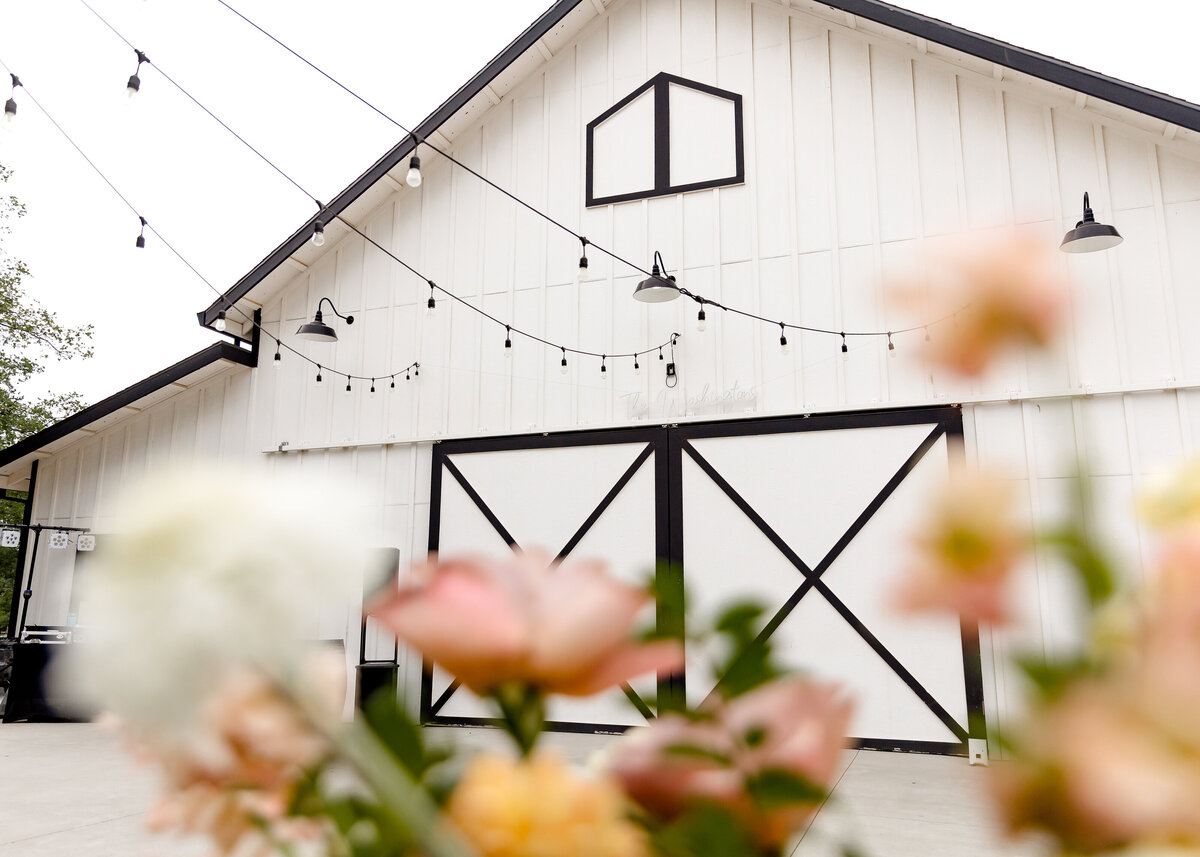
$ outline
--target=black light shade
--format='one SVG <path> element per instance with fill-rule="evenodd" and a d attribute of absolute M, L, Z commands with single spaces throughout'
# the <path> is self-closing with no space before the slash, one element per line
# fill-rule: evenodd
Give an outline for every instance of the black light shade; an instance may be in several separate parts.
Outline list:
<path fill-rule="evenodd" d="M 1122 243 L 1123 239 L 1115 227 L 1096 222 L 1089 201 L 1089 196 L 1085 191 L 1083 219 L 1077 223 L 1075 228 L 1067 232 L 1060 246 L 1062 252 L 1075 253 L 1093 252 L 1109 249 Z"/>
<path fill-rule="evenodd" d="M 638 283 L 633 294 L 634 299 L 644 302 L 666 302 L 680 297 L 680 292 L 673 276 L 662 277 L 657 263 L 652 268 L 652 276 Z"/>
<path fill-rule="evenodd" d="M 338 338 L 335 330 L 331 327 L 324 324 L 321 311 L 317 310 L 313 321 L 300 326 L 297 332 L 299 338 L 311 341 L 324 342 L 336 342 Z"/>

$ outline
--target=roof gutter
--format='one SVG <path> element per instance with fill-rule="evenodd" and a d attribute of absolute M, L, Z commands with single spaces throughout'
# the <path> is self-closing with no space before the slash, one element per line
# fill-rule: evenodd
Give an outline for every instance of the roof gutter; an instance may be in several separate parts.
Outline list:
<path fill-rule="evenodd" d="M 494 79 L 552 29 L 583 0 L 558 0 L 515 40 L 458 90 L 408 135 L 315 215 L 208 307 L 197 314 L 200 325 L 208 327 L 216 320 L 217 314 L 242 298 L 309 240 L 317 219 L 327 223 L 334 219 L 393 168 L 404 161 L 416 148 L 419 141 L 426 139 L 480 93 Z"/>

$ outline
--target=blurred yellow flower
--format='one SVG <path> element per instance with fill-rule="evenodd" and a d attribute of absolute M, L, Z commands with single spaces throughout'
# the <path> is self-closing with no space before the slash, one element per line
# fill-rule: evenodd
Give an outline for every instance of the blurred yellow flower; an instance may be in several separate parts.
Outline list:
<path fill-rule="evenodd" d="M 1180 526 L 1200 524 L 1200 458 L 1189 461 L 1177 469 L 1155 477 L 1138 498 L 1138 509 L 1143 519 L 1154 528 L 1164 530 Z"/>
<path fill-rule="evenodd" d="M 543 753 L 523 761 L 488 755 L 476 757 L 455 789 L 447 807 L 448 816 L 482 857 L 638 857 L 647 851 L 641 830 L 626 818 L 627 807 L 620 788 L 609 779 L 583 778 L 556 756 Z"/>
<path fill-rule="evenodd" d="M 1018 517 L 1015 491 L 1011 483 L 987 472 L 956 473 L 941 495 L 932 500 L 930 515 L 914 536 L 915 555 L 898 594 L 898 605 L 906 611 L 944 610 L 956 613 L 969 622 L 1005 623 L 1010 617 L 1009 576 L 1029 547 L 1031 533 Z"/>

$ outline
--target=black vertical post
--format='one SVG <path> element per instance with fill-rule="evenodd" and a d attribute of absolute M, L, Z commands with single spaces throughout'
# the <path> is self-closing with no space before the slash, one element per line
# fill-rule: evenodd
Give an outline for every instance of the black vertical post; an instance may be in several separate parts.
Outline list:
<path fill-rule="evenodd" d="M 685 588 L 683 570 L 683 528 L 680 480 L 682 462 L 680 441 L 669 428 L 664 427 L 655 441 L 656 520 L 657 586 L 660 598 L 657 619 L 660 632 L 677 637 L 683 642 L 685 633 Z M 674 675 L 659 678 L 659 710 L 680 710 L 686 707 L 685 677 L 682 671 Z"/>
<path fill-rule="evenodd" d="M 29 604 L 32 594 L 32 587 L 38 546 L 42 529 L 41 525 L 35 525 L 30 528 L 34 534 L 33 545 L 30 557 L 29 570 L 26 586 L 22 594 L 23 600 L 22 614 L 17 632 L 18 640 L 25 629 Z"/>
<path fill-rule="evenodd" d="M 31 465 L 29 485 L 27 490 L 23 518 L 23 527 L 18 549 L 13 587 L 7 636 L 11 638 L 17 635 L 20 598 L 28 549 L 29 528 L 32 518 L 35 492 L 39 463 L 36 458 Z"/>

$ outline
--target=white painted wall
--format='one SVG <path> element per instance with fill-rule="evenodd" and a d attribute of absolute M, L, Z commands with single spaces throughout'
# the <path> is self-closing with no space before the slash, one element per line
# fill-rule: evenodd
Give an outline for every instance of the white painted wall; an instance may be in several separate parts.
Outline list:
<path fill-rule="evenodd" d="M 1139 575 L 1149 546 L 1130 516 L 1129 500 L 1145 476 L 1194 450 L 1200 425 L 1200 345 L 1190 333 L 1199 326 L 1200 150 L 1077 107 L 1069 93 L 994 76 L 921 53 L 917 48 L 765 3 L 730 0 L 621 0 L 453 142 L 456 156 L 603 245 L 646 265 L 657 248 L 688 289 L 768 315 L 824 327 L 885 329 L 895 321 L 880 303 L 880 273 L 910 261 L 941 235 L 1016 222 L 1056 244 L 1079 216 L 1082 193 L 1090 190 L 1098 219 L 1118 226 L 1127 241 L 1113 252 L 1061 259 L 1076 281 L 1077 307 L 1063 345 L 1049 354 L 1018 356 L 979 383 L 963 383 L 888 357 L 883 342 L 854 341 L 849 361 L 840 359 L 837 339 L 795 334 L 792 355 L 780 355 L 776 330 L 711 312 L 708 333 L 695 333 L 693 303 L 645 306 L 629 299 L 639 276 L 592 252 L 589 282 L 574 283 L 579 244 L 435 156 L 426 157 L 423 187 L 399 190 L 359 225 L 375 239 L 463 298 L 540 335 L 598 352 L 638 349 L 680 331 L 678 388 L 664 389 L 661 362 L 648 360 L 640 377 L 618 363 L 601 383 L 598 362 L 575 360 L 563 378 L 557 352 L 517 337 L 512 361 L 502 358 L 503 330 L 443 298 L 431 320 L 424 316 L 428 287 L 355 236 L 336 243 L 263 310 L 266 326 L 329 367 L 365 374 L 421 360 L 420 378 L 368 396 L 365 385 L 313 384 L 311 367 L 285 357 L 281 369 L 234 370 L 41 462 L 35 519 L 105 531 L 114 486 L 166 461 L 255 460 L 285 441 L 294 452 L 269 456 L 277 469 L 318 471 L 358 482 L 380 543 L 416 556 L 424 550 L 428 510 L 428 440 L 444 437 L 730 417 L 964 401 L 968 453 L 974 460 L 1011 464 L 1034 517 L 1045 521 L 1058 508 L 1082 458 L 1097 498 L 1094 523 Z M 584 125 L 662 69 L 744 94 L 747 181 L 739 186 L 584 210 Z M 1025 574 L 1021 628 L 991 641 L 1001 650 L 1019 640 L 1052 653 L 1072 641 L 1071 605 L 1058 570 L 1043 556 Z M 357 319 L 334 346 L 302 343 L 290 337 L 325 295 Z M 61 622 L 66 596 L 58 557 L 43 551 L 32 617 Z M 1008 671 L 987 665 L 989 714 L 1004 716 L 1015 699 Z M 916 347 L 920 333 L 895 339 L 901 353 Z"/>

